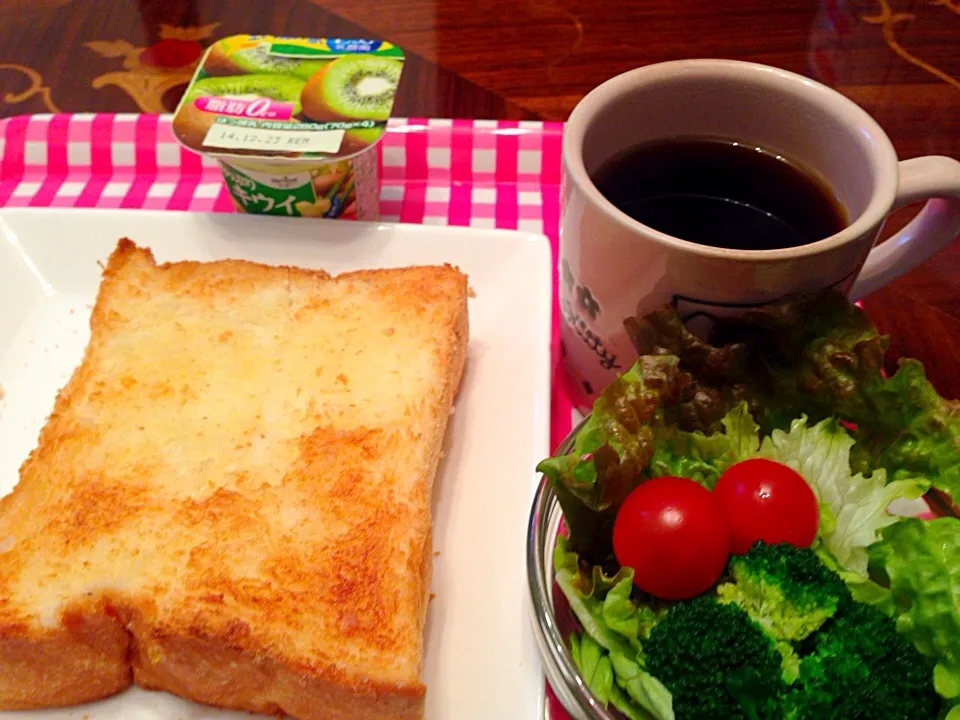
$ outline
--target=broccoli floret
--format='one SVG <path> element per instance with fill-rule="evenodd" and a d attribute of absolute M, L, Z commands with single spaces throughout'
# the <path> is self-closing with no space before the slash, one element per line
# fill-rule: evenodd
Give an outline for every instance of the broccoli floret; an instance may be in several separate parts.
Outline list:
<path fill-rule="evenodd" d="M 824 718 L 841 718 L 848 720 L 926 720 L 937 717 L 940 701 L 934 690 L 931 667 L 905 636 L 896 632 L 895 623 L 875 607 L 852 602 L 810 639 L 810 653 L 801 661 L 799 678 L 790 688 L 784 700 L 785 717 L 789 720 L 820 720 Z"/>
<path fill-rule="evenodd" d="M 771 639 L 743 610 L 732 604 L 720 604 L 712 595 L 699 597 L 673 605 L 659 623 L 654 626 L 643 646 L 646 670 L 663 683 L 673 696 L 673 706 L 677 720 L 761 720 L 782 718 L 778 698 L 784 688 L 780 675 L 780 658 Z"/>
<path fill-rule="evenodd" d="M 788 543 L 767 544 L 758 540 L 746 554 L 731 559 L 729 569 L 733 582 L 721 584 L 717 591 L 721 602 L 735 603 L 779 642 L 787 665 L 791 660 L 789 643 L 803 640 L 820 627 L 837 612 L 838 607 L 850 601 L 850 594 L 841 577 L 824 565 L 815 552 L 808 548 L 799 548 Z"/>

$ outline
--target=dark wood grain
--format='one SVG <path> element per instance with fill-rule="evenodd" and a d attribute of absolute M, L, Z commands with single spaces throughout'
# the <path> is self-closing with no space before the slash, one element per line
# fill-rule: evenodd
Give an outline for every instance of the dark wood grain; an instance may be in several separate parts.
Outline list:
<path fill-rule="evenodd" d="M 618 73 L 643 64 L 688 57 L 723 57 L 764 62 L 800 73 L 834 87 L 864 107 L 886 129 L 903 159 L 929 153 L 960 157 L 960 2 L 953 0 L 730 0 L 723 2 L 696 0 L 459 0 L 147 0 L 105 3 L 100 0 L 0 0 L 0 64 L 19 66 L 0 70 L 0 116 L 49 111 L 136 111 L 142 108 L 128 90 L 109 83 L 95 90 L 95 78 L 127 70 L 140 79 L 170 76 L 153 101 L 160 109 L 171 109 L 183 87 L 175 78 L 191 68 L 144 68 L 147 49 L 155 54 L 171 30 L 193 38 L 200 48 L 219 36 L 243 32 L 380 37 L 403 46 L 409 58 L 395 112 L 404 116 L 565 119 L 578 100 L 591 88 Z M 881 329 L 892 334 L 891 356 L 908 355 L 922 359 L 940 392 L 960 398 L 960 247 L 956 242 L 938 256 L 867 299 L 866 306 Z M 105 57 L 85 43 L 125 41 L 131 50 L 126 56 Z M 888 234 L 912 216 L 913 209 L 898 213 L 888 225 Z"/>
<path fill-rule="evenodd" d="M 129 111 L 143 110 L 127 92 L 115 86 L 92 88 L 92 81 L 105 73 L 124 70 L 122 57 L 102 57 L 85 43 L 124 40 L 133 48 L 146 48 L 160 41 L 162 24 L 185 28 L 217 24 L 210 38 L 200 41 L 204 46 L 217 37 L 246 32 L 265 32 L 347 37 L 369 37 L 369 30 L 305 0 L 225 0 L 111 3 L 110 13 L 99 0 L 66 0 L 63 4 L 38 2 L 33 6 L 0 0 L 0 64 L 15 64 L 35 71 L 49 88 L 55 108 L 66 112 Z M 407 61 L 395 111 L 400 116 L 534 118 L 535 114 L 420 55 L 413 49 L 407 51 Z M 31 84 L 28 76 L 16 69 L 0 69 L 0 98 L 26 91 Z M 34 95 L 20 103 L 0 102 L 0 116 L 51 111 L 40 95 Z M 174 107 L 179 95 L 170 93 L 164 104 L 167 111 Z"/>

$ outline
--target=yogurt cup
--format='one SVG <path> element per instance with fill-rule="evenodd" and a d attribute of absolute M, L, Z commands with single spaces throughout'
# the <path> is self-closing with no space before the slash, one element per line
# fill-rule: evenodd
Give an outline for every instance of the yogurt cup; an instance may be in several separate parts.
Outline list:
<path fill-rule="evenodd" d="M 215 158 L 239 213 L 370 220 L 379 219 L 378 144 L 386 130 L 403 67 L 403 51 L 388 42 L 361 39 L 299 38 L 264 35 L 236 35 L 219 40 L 206 51 L 173 116 L 174 137 L 186 148 Z"/>

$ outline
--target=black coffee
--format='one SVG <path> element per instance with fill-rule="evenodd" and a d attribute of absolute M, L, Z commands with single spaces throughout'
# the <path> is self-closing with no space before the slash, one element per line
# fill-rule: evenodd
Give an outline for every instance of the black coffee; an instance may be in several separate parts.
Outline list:
<path fill-rule="evenodd" d="M 681 138 L 639 145 L 617 155 L 600 167 L 592 179 L 601 193 L 622 211 L 642 223 L 672 236 L 709 246 L 747 250 L 761 250 L 794 247 L 818 241 L 834 234 L 847 226 L 846 213 L 832 192 L 816 175 L 779 155 L 751 144 L 708 138 Z"/>

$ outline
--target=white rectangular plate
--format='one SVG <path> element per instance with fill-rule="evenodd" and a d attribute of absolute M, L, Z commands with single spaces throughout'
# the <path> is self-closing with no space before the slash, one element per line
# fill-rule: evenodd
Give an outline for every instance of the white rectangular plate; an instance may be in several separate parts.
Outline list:
<path fill-rule="evenodd" d="M 445 444 L 447 453 L 436 482 L 434 509 L 434 571 L 427 627 L 424 678 L 427 688 L 427 720 L 476 720 L 536 718 L 542 703 L 543 679 L 526 615 L 525 531 L 535 479 L 534 465 L 549 453 L 549 349 L 551 310 L 551 262 L 548 241 L 542 236 L 509 231 L 164 212 L 0 209 L 0 495 L 8 493 L 17 482 L 19 466 L 33 447 L 58 391 L 80 361 L 89 336 L 88 319 L 100 280 L 101 267 L 121 236 L 152 249 L 158 261 L 242 258 L 266 263 L 322 268 L 333 273 L 354 269 L 449 263 L 466 272 L 476 296 L 469 301 L 470 339 L 465 376 Z M 62 710 L 0 713 L 2 720 L 52 720 L 250 718 L 249 714 L 228 712 L 187 702 L 168 694 L 133 688 L 107 700 Z"/>

